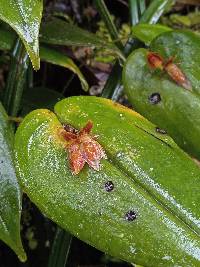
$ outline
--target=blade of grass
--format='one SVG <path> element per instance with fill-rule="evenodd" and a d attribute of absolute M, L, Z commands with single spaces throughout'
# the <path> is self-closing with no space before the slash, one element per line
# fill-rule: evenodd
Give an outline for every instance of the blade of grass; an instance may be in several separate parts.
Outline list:
<path fill-rule="evenodd" d="M 134 25 L 138 23 L 139 21 L 139 10 L 138 1 L 136 0 L 129 0 L 129 9 L 130 13 L 131 25 Z"/>
<path fill-rule="evenodd" d="M 107 80 L 101 95 L 101 97 L 108 98 L 112 99 L 112 97 L 115 93 L 116 90 L 120 87 L 121 83 L 121 67 L 119 63 L 117 62 L 116 62 L 113 67 L 108 79 Z"/>
<path fill-rule="evenodd" d="M 143 14 L 146 8 L 146 1 L 144 0 L 139 0 L 139 6 L 140 12 L 140 16 Z"/>
<path fill-rule="evenodd" d="M 121 93 L 120 87 L 121 89 L 121 80 L 122 68 L 119 62 L 117 60 L 105 85 L 101 96 L 105 98 L 109 98 L 116 101 L 120 95 Z M 139 13 L 138 4 L 137 0 L 129 0 L 131 23 L 133 25 L 137 24 L 139 20 Z M 141 43 L 137 40 L 131 37 L 127 42 L 124 48 L 124 52 L 126 56 L 127 55 L 134 49 L 135 49 L 140 46 Z"/>
<path fill-rule="evenodd" d="M 140 23 L 146 23 L 153 24 L 157 23 L 157 22 L 164 12 L 173 5 L 175 1 L 173 0 L 155 0 L 151 2 L 151 3 L 143 14 L 140 20 Z"/>
<path fill-rule="evenodd" d="M 115 41 L 116 46 L 122 51 L 123 51 L 123 45 L 119 39 L 118 36 L 118 32 L 114 24 L 110 14 L 103 0 L 95 0 L 94 2 L 96 6 L 98 11 L 99 11 L 100 15 L 104 22 L 108 30 L 113 41 Z M 115 40 L 119 40 L 117 41 Z"/>
<path fill-rule="evenodd" d="M 27 53 L 22 42 L 18 39 L 13 50 L 11 58 L 10 69 L 9 74 L 7 80 L 4 96 L 3 103 L 7 111 L 10 116 L 17 116 L 20 106 L 22 94 L 27 80 L 27 72 L 29 64 L 29 58 Z"/>
<path fill-rule="evenodd" d="M 67 262 L 71 245 L 72 239 L 72 235 L 66 231 L 57 226 L 56 234 L 55 235 L 54 240 L 50 254 L 48 265 L 48 267 L 65 267 Z"/>
<path fill-rule="evenodd" d="M 165 11 L 167 9 L 175 2 L 172 0 L 153 0 L 146 10 L 143 13 L 139 21 L 139 23 L 147 23 L 154 24 L 158 21 L 160 17 Z M 121 78 L 122 68 L 119 63 L 118 61 L 117 61 L 114 66 L 112 71 L 105 85 L 102 93 L 102 97 L 109 98 L 113 99 L 113 95 L 114 95 L 116 100 L 116 93 L 121 84 Z M 126 55 L 127 55 L 132 51 L 137 48 L 142 47 L 142 43 L 135 39 L 129 39 L 124 49 Z M 133 18 L 132 21 L 134 21 Z M 118 67 L 115 66 L 118 65 Z M 136 17 L 135 20 L 136 22 Z"/>

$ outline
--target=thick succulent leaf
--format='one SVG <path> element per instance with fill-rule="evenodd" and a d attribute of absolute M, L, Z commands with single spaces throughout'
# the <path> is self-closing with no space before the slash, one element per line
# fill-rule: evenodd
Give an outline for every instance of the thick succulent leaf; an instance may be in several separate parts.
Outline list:
<path fill-rule="evenodd" d="M 152 70 L 147 62 L 147 50 L 143 49 L 140 49 L 132 53 L 127 60 L 123 73 L 123 80 L 125 89 L 130 101 L 136 110 L 163 129 L 167 130 L 167 131 L 179 145 L 189 153 L 200 159 L 200 141 L 199 143 L 200 130 L 200 57 L 197 56 L 200 54 L 200 37 L 189 31 L 172 31 L 160 35 L 152 43 L 149 50 L 159 53 L 167 61 L 170 57 L 174 57 L 174 61 L 190 82 L 192 86 L 192 90 L 187 90 L 181 86 L 178 86 L 169 76 L 166 72 Z M 159 93 L 161 100 L 158 104 L 152 104 L 150 100 L 150 96 L 155 93 Z"/>
<path fill-rule="evenodd" d="M 21 204 L 21 194 L 19 186 L 17 180 L 13 163 L 13 150 L 14 134 L 12 130 L 11 126 L 8 122 L 8 118 L 3 107 L 0 102 L 0 239 L 4 241 L 9 247 L 11 247 L 22 261 L 26 260 L 26 256 L 24 251 L 22 245 L 20 237 L 20 226 Z"/>
<path fill-rule="evenodd" d="M 138 24 L 132 27 L 132 35 L 137 38 L 143 42 L 147 45 L 149 45 L 153 39 L 154 39 L 159 35 L 162 33 L 169 31 L 173 30 L 172 29 L 166 26 L 159 24 L 152 25 L 148 24 L 144 24 L 140 23 L 142 24 Z"/>
<path fill-rule="evenodd" d="M 24 44 L 31 59 L 33 66 L 36 70 L 40 68 L 39 53 L 39 44 L 38 40 L 40 24 L 42 15 L 43 4 L 43 0 L 22 0 L 18 1 L 12 0 L 1 0 L 0 19 L 7 23 L 18 33 L 22 40 Z"/>
<path fill-rule="evenodd" d="M 70 58 L 59 51 L 56 50 L 52 48 L 41 46 L 40 50 L 40 54 L 41 60 L 43 60 L 50 63 L 64 67 L 69 69 L 76 74 L 79 78 L 81 82 L 82 88 L 86 91 L 88 91 L 88 84 L 80 70 L 71 58 Z"/>
<path fill-rule="evenodd" d="M 15 142 L 16 160 L 16 166 L 23 190 L 28 194 L 31 199 L 47 216 L 82 240 L 109 254 L 125 260 L 146 266 L 198 266 L 200 262 L 200 214 L 198 189 L 200 185 L 200 168 L 167 136 L 156 132 L 155 126 L 136 113 L 109 100 L 93 97 L 73 97 L 60 101 L 55 107 L 55 114 L 45 109 L 34 110 L 26 117 L 18 129 Z M 73 176 L 70 169 L 66 144 L 60 134 L 63 124 L 70 124 L 79 129 L 83 127 L 88 120 L 92 120 L 94 124 L 92 135 L 98 135 L 98 141 L 105 149 L 108 159 L 103 159 L 100 172 L 85 166 L 79 175 Z M 111 180 L 115 188 L 111 192 L 106 191 L 105 184 Z M 136 219 L 132 221 L 127 219 L 129 211 L 135 211 Z"/>
<path fill-rule="evenodd" d="M 78 27 L 78 26 L 72 24 L 60 19 L 56 18 L 50 18 L 52 19 L 45 22 L 41 27 L 40 37 L 41 41 L 45 43 L 58 45 L 73 46 L 98 47 L 109 50 L 113 53 L 123 58 L 123 55 L 114 43 L 110 43 L 97 36 L 96 35 Z"/>

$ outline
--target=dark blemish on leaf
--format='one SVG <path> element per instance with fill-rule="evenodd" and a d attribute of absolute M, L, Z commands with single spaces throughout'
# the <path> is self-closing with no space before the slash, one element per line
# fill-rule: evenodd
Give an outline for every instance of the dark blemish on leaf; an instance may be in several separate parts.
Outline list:
<path fill-rule="evenodd" d="M 1 160 L 1 163 L 3 163 L 3 160 Z"/>
<path fill-rule="evenodd" d="M 154 93 L 150 95 L 149 98 L 148 97 L 150 103 L 154 105 L 159 103 L 161 101 L 161 97 L 159 93 Z"/>
<path fill-rule="evenodd" d="M 105 189 L 107 192 L 111 192 L 114 188 L 114 185 L 112 181 L 107 181 L 105 184 Z"/>
<path fill-rule="evenodd" d="M 132 221 L 136 219 L 137 217 L 136 212 L 132 210 L 128 211 L 125 215 L 125 219 L 128 221 Z"/>
<path fill-rule="evenodd" d="M 156 127 L 156 132 L 162 134 L 166 134 L 168 133 L 164 130 L 158 127 Z"/>
<path fill-rule="evenodd" d="M 99 216 L 103 215 L 102 214 L 102 212 L 100 211 L 98 211 Z"/>

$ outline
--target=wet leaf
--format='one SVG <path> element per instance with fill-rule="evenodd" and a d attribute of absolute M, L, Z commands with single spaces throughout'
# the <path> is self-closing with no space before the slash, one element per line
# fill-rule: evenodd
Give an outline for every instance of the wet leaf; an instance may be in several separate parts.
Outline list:
<path fill-rule="evenodd" d="M 55 114 L 45 109 L 39 109 L 32 112 L 26 117 L 18 129 L 15 140 L 16 162 L 18 175 L 24 190 L 35 204 L 50 218 L 63 228 L 82 240 L 109 254 L 127 261 L 146 266 L 187 266 L 196 267 L 200 262 L 200 226 L 199 222 L 200 214 L 199 202 L 200 168 L 165 134 L 158 132 L 154 125 L 133 111 L 106 99 L 94 97 L 71 97 L 58 102 L 55 107 Z M 101 159 L 101 171 L 96 171 L 86 165 L 78 175 L 73 175 L 69 163 L 67 144 L 61 133 L 64 125 L 71 125 L 77 129 L 81 129 L 90 119 L 93 123 L 92 136 L 98 135 L 98 141 L 105 151 L 108 159 Z"/>
<path fill-rule="evenodd" d="M 157 23 L 157 22 L 163 14 L 171 9 L 175 1 L 173 0 L 153 0 L 146 10 L 143 14 L 140 20 L 140 23 L 146 23 L 153 24 Z"/>
<path fill-rule="evenodd" d="M 173 30 L 172 29 L 166 26 L 159 24 L 152 25 L 148 24 L 138 24 L 132 27 L 132 32 L 133 36 L 137 38 L 143 42 L 147 45 L 149 45 L 153 39 L 162 33 L 169 31 Z"/>
<path fill-rule="evenodd" d="M 4 241 L 7 245 L 13 249 L 22 262 L 26 260 L 26 256 L 22 246 L 20 235 L 20 226 L 21 204 L 21 192 L 17 180 L 13 163 L 13 148 L 14 134 L 11 127 L 8 122 L 8 118 L 3 107 L 0 102 L 0 239 Z"/>
<path fill-rule="evenodd" d="M 65 21 L 57 18 L 51 18 L 51 20 L 45 21 L 47 22 L 43 24 L 41 28 L 41 42 L 58 45 L 73 46 L 77 46 L 96 47 L 105 49 L 109 50 L 113 53 L 116 54 L 121 57 L 124 58 L 124 57 L 120 51 L 114 43 L 110 43 L 97 36 L 96 35 L 76 26 Z"/>
<path fill-rule="evenodd" d="M 40 68 L 39 51 L 39 44 L 38 40 L 40 24 L 42 15 L 43 4 L 43 0 L 22 0 L 18 1 L 12 0 L 1 0 L 0 19 L 7 23 L 18 33 L 22 40 L 24 44 L 31 59 L 33 66 L 36 70 Z"/>
<path fill-rule="evenodd" d="M 168 59 L 173 58 L 173 61 L 183 73 L 192 86 L 191 90 L 184 89 L 184 86 L 179 85 L 168 75 L 166 71 L 159 71 L 151 69 L 147 61 L 147 57 L 148 51 L 144 49 L 140 49 L 132 53 L 129 57 L 125 65 L 123 75 L 123 80 L 125 89 L 130 101 L 136 110 L 170 134 L 177 143 L 182 148 L 192 155 L 200 159 L 200 145 L 199 141 L 200 131 L 200 60 L 198 56 L 200 53 L 200 37 L 192 32 L 180 30 L 167 32 L 160 35 L 152 42 L 149 49 L 161 55 L 166 63 Z M 156 93 L 161 100 L 156 104 L 152 104 L 150 100 Z"/>

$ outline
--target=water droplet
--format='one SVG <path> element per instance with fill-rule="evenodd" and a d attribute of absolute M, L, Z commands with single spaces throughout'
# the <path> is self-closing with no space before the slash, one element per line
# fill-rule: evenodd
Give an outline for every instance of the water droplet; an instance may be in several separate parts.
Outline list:
<path fill-rule="evenodd" d="M 119 115 L 121 120 L 125 120 L 125 118 L 123 114 L 121 112 Z"/>
<path fill-rule="evenodd" d="M 161 134 L 167 134 L 167 132 L 165 130 L 158 127 L 156 127 L 156 132 L 157 132 Z"/>
<path fill-rule="evenodd" d="M 165 255 L 167 256 L 162 257 L 163 260 L 171 260 L 171 256 Z"/>
<path fill-rule="evenodd" d="M 154 105 L 160 102 L 161 101 L 161 97 L 159 93 L 154 93 L 150 95 L 149 98 L 149 102 Z"/>
<path fill-rule="evenodd" d="M 107 192 L 111 192 L 114 188 L 114 185 L 112 181 L 107 181 L 105 184 L 105 189 Z"/>
<path fill-rule="evenodd" d="M 130 246 L 130 252 L 134 254 L 136 252 L 136 248 L 132 246 Z"/>
<path fill-rule="evenodd" d="M 116 155 L 116 157 L 121 157 L 122 156 L 122 152 L 118 152 Z"/>
<path fill-rule="evenodd" d="M 127 221 L 131 221 L 135 220 L 137 216 L 135 211 L 131 210 L 129 211 L 125 214 L 125 218 Z"/>

